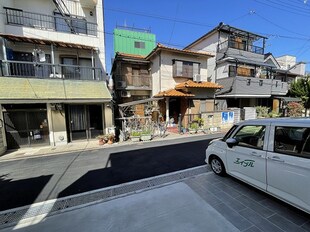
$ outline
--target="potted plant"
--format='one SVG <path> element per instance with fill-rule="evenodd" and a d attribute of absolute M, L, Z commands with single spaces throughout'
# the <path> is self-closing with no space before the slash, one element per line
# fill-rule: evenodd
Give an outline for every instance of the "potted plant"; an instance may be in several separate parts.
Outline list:
<path fill-rule="evenodd" d="M 197 133 L 198 127 L 198 123 L 194 122 L 195 123 L 191 123 L 189 128 L 189 132 L 190 134 L 194 134 Z"/>
<path fill-rule="evenodd" d="M 107 141 L 108 143 L 108 139 L 106 135 L 100 135 L 96 137 L 98 140 L 99 145 L 104 145 Z"/>
<path fill-rule="evenodd" d="M 108 137 L 108 142 L 106 143 L 110 144 L 113 144 L 115 136 L 113 135 L 115 134 L 109 134 Z"/>
<path fill-rule="evenodd" d="M 132 131 L 130 135 L 130 137 L 131 141 L 135 142 L 139 142 L 140 140 L 141 132 L 139 131 Z"/>
<path fill-rule="evenodd" d="M 152 135 L 150 130 L 143 130 L 141 134 L 141 140 L 144 141 L 148 141 L 152 139 Z"/>

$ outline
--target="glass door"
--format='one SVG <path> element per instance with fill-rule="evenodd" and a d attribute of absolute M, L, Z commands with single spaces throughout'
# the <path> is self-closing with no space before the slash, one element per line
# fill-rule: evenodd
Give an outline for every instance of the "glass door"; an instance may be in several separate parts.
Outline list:
<path fill-rule="evenodd" d="M 18 110 L 12 111 L 4 112 L 4 118 L 6 134 L 7 137 L 8 149 L 14 149 L 22 147 L 41 145 L 49 145 L 49 131 L 46 110 Z"/>

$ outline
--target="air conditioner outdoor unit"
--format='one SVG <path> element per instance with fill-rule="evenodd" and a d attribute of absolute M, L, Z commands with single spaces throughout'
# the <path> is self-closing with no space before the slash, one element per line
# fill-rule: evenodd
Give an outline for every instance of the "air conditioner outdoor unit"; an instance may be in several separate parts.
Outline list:
<path fill-rule="evenodd" d="M 193 79 L 193 81 L 197 82 L 201 82 L 201 75 L 199 74 L 194 74 Z"/>
<path fill-rule="evenodd" d="M 131 95 L 130 91 L 121 91 L 121 97 L 131 97 Z"/>
<path fill-rule="evenodd" d="M 118 81 L 117 83 L 117 87 L 124 88 L 126 88 L 127 84 L 126 86 L 126 81 Z"/>

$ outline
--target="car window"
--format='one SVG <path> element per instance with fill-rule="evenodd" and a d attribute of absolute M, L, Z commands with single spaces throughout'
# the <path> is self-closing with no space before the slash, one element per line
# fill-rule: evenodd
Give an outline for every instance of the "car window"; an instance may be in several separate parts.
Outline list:
<path fill-rule="evenodd" d="M 247 146 L 258 149 L 263 149 L 265 134 L 265 126 L 255 125 L 247 125 L 249 126 L 244 126 L 235 134 L 234 138 L 239 142 L 238 145 L 243 146 Z"/>
<path fill-rule="evenodd" d="M 236 125 L 235 125 L 230 128 L 230 129 L 225 135 L 222 140 L 225 141 L 228 139 L 238 126 Z"/>
<path fill-rule="evenodd" d="M 285 154 L 301 156 L 305 156 L 310 158 L 309 153 L 310 155 L 310 138 L 309 140 L 310 132 L 310 128 L 292 127 L 275 127 L 274 150 L 276 152 Z"/>

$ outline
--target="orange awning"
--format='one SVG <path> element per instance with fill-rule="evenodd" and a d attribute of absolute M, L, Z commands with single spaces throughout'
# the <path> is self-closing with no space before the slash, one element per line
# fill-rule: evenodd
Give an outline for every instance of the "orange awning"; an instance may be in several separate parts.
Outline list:
<path fill-rule="evenodd" d="M 160 92 L 153 97 L 191 97 L 195 96 L 194 94 L 184 93 L 184 92 L 173 89 L 171 89 L 164 91 Z"/>
<path fill-rule="evenodd" d="M 220 89 L 224 87 L 216 83 L 210 82 L 195 82 L 191 80 L 188 80 L 188 81 L 180 83 L 181 84 L 176 85 L 176 89 L 193 88 L 205 88 L 216 89 Z"/>

